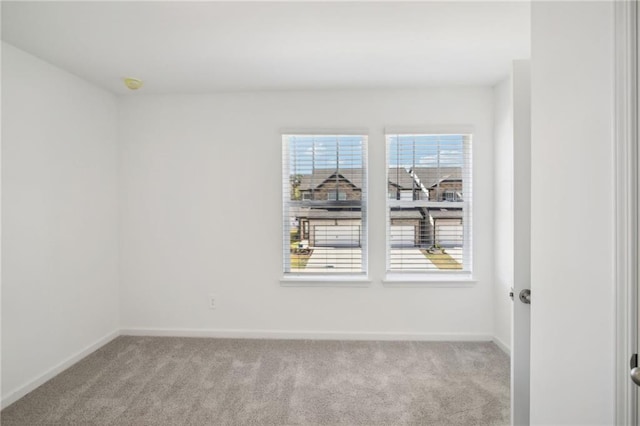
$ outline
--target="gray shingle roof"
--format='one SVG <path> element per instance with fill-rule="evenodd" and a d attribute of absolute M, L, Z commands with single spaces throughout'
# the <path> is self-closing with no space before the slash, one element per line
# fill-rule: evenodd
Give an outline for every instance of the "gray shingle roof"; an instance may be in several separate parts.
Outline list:
<path fill-rule="evenodd" d="M 445 180 L 462 180 L 462 168 L 458 167 L 443 167 L 439 168 L 433 167 L 417 167 L 412 170 L 418 177 L 420 181 L 426 188 L 430 188 Z"/>
<path fill-rule="evenodd" d="M 306 217 L 310 219 L 361 219 L 362 216 L 360 211 L 348 210 L 335 210 L 309 209 L 311 210 L 301 212 L 296 216 L 301 217 Z M 419 210 L 413 209 L 407 209 L 403 210 L 391 210 L 390 215 L 391 219 L 421 219 L 422 215 Z"/>
<path fill-rule="evenodd" d="M 332 211 L 316 209 L 311 209 L 308 213 L 307 217 L 311 219 L 361 219 L 363 214 L 359 211 L 345 210 Z"/>
<path fill-rule="evenodd" d="M 363 170 L 360 168 L 342 169 L 338 170 L 334 169 L 315 169 L 312 174 L 305 174 L 301 175 L 301 183 L 299 187 L 300 191 L 315 189 L 322 184 L 328 179 L 337 173 L 345 179 L 352 183 L 356 188 L 361 188 L 363 179 L 362 174 Z"/>
<path fill-rule="evenodd" d="M 414 185 L 414 181 L 413 178 L 405 168 L 399 167 L 394 167 L 388 169 L 388 175 L 389 183 L 395 186 L 399 186 L 401 190 L 402 189 L 413 189 Z"/>
<path fill-rule="evenodd" d="M 394 210 L 392 209 L 389 214 L 391 219 L 422 219 L 422 215 L 420 211 L 416 209 L 412 209 Z"/>
<path fill-rule="evenodd" d="M 413 169 L 420 181 L 426 188 L 430 188 L 445 180 L 462 180 L 462 169 L 459 167 L 417 167 Z M 299 189 L 302 191 L 315 189 L 336 173 L 337 169 L 315 169 L 312 174 L 302 174 Z M 389 183 L 398 186 L 402 189 L 412 189 L 414 183 L 413 178 L 409 172 L 403 167 L 393 167 L 388 170 Z M 358 168 L 347 168 L 339 170 L 339 174 L 359 189 L 362 185 L 362 169 Z"/>
<path fill-rule="evenodd" d="M 463 214 L 462 209 L 448 209 L 450 208 L 444 209 L 445 208 L 439 209 L 431 209 L 431 207 L 428 211 L 430 216 L 434 219 L 442 219 L 449 218 L 456 219 L 463 218 Z"/>

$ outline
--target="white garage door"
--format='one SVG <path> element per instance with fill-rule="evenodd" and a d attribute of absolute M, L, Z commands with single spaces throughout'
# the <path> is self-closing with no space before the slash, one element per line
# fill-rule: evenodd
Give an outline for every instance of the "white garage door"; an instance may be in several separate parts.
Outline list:
<path fill-rule="evenodd" d="M 331 226 L 323 225 L 316 225 L 314 228 L 314 245 L 318 247 L 356 247 L 360 246 L 360 226 L 356 225 L 335 225 Z"/>
<path fill-rule="evenodd" d="M 392 225 L 390 228 L 390 239 L 391 247 L 415 247 L 415 226 L 399 225 Z"/>
<path fill-rule="evenodd" d="M 462 224 L 436 224 L 436 240 L 441 246 L 446 247 L 459 247 L 463 246 L 463 229 Z"/>

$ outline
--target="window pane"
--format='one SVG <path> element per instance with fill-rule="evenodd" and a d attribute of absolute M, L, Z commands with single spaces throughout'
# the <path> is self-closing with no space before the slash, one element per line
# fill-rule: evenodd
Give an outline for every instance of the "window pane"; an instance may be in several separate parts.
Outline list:
<path fill-rule="evenodd" d="M 363 273 L 366 269 L 364 252 L 366 248 L 366 216 L 365 153 L 366 137 L 349 135 L 284 135 L 283 139 L 284 149 L 283 167 L 284 203 L 284 274 L 342 274 Z"/>
<path fill-rule="evenodd" d="M 387 182 L 388 188 L 387 211 L 388 271 L 450 272 L 470 270 L 470 238 L 464 236 L 470 235 L 471 178 L 470 135 L 413 134 L 387 135 Z"/>

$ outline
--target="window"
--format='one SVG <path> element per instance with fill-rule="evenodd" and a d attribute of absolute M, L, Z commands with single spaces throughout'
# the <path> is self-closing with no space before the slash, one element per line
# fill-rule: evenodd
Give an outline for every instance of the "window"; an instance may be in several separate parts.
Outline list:
<path fill-rule="evenodd" d="M 327 200 L 332 201 L 342 201 L 347 200 L 347 192 L 337 190 L 335 191 L 332 190 L 327 193 Z"/>
<path fill-rule="evenodd" d="M 283 135 L 283 271 L 285 275 L 362 275 L 366 273 L 367 199 L 366 170 L 366 135 L 303 135 Z"/>
<path fill-rule="evenodd" d="M 387 272 L 392 273 L 421 273 L 436 274 L 471 273 L 471 263 L 471 134 L 387 134 L 387 183 L 388 187 L 387 208 Z"/>
<path fill-rule="evenodd" d="M 455 191 L 445 191 L 444 194 L 444 201 L 449 201 L 453 202 L 462 201 L 460 193 Z"/>

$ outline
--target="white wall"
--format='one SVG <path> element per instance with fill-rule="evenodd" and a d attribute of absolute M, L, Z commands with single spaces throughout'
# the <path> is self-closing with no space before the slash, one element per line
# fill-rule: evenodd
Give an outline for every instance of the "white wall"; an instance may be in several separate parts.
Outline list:
<path fill-rule="evenodd" d="M 510 289 L 513 285 L 514 269 L 514 262 L 513 181 L 514 164 L 513 159 L 513 94 L 511 77 L 494 86 L 494 192 L 494 272 L 495 276 L 493 317 L 495 338 L 506 348 L 510 350 L 511 342 L 512 314 L 512 303 L 508 295 Z"/>
<path fill-rule="evenodd" d="M 614 221 L 614 185 L 612 128 L 613 56 L 613 2 L 532 2 L 532 275 L 531 338 L 531 424 L 614 424 Z"/>
<path fill-rule="evenodd" d="M 4 43 L 2 47 L 2 397 L 3 406 L 8 404 L 75 359 L 96 342 L 102 342 L 118 329 L 117 240 L 117 120 L 116 97 Z"/>
<path fill-rule="evenodd" d="M 491 87 L 386 91 L 345 91 L 234 93 L 190 96 L 145 96 L 138 92 L 120 100 L 121 183 L 121 324 L 126 331 L 184 329 L 211 335 L 263 335 L 279 331 L 285 335 L 350 337 L 367 336 L 490 338 L 493 334 L 493 141 L 492 91 Z M 383 287 L 386 183 L 383 130 L 385 126 L 414 126 L 433 124 L 469 124 L 474 126 L 474 270 L 478 283 L 469 288 Z M 370 275 L 373 281 L 370 288 L 308 287 L 281 287 L 281 145 L 280 128 L 311 128 L 315 129 L 370 128 Z M 206 297 L 211 293 L 218 295 L 218 309 L 209 311 Z"/>

